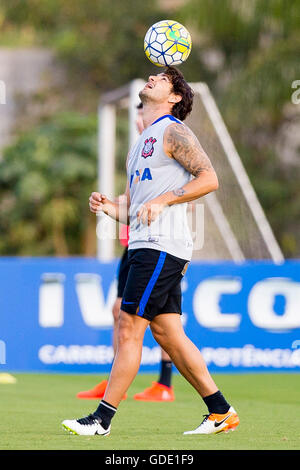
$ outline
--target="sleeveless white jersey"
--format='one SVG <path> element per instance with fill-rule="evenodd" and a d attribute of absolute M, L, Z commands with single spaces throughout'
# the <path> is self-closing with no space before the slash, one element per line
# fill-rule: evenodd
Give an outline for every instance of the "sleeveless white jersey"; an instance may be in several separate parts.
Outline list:
<path fill-rule="evenodd" d="M 164 151 L 163 144 L 165 129 L 175 121 L 183 125 L 183 123 L 170 115 L 164 115 L 147 128 L 143 132 L 129 153 L 127 168 L 127 173 L 130 189 L 130 218 L 129 249 L 148 248 L 164 251 L 170 254 L 186 260 L 191 260 L 193 244 L 187 221 L 187 203 L 176 204 L 166 207 L 155 221 L 151 222 L 150 226 L 137 221 L 137 213 L 141 205 L 167 192 L 179 189 L 190 181 L 191 175 L 175 160 L 167 156 Z"/>

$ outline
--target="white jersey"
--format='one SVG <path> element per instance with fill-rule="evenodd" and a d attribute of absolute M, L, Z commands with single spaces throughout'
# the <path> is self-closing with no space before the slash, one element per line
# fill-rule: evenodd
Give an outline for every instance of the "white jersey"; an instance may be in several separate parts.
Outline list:
<path fill-rule="evenodd" d="M 141 205 L 167 192 L 181 188 L 190 181 L 191 175 L 175 160 L 167 156 L 163 149 L 164 133 L 166 128 L 175 121 L 183 125 L 183 123 L 170 115 L 164 115 L 147 128 L 143 132 L 129 153 L 127 173 L 130 189 L 130 218 L 129 249 L 150 248 L 166 252 L 183 259 L 191 260 L 193 244 L 187 221 L 187 203 L 176 204 L 166 207 L 155 221 L 151 222 L 150 226 L 137 221 L 137 213 Z"/>

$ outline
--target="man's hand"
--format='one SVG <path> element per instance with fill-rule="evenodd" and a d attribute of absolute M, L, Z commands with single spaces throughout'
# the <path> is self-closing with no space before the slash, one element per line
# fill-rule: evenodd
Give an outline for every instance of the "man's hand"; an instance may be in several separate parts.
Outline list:
<path fill-rule="evenodd" d="M 128 225 L 129 221 L 128 219 L 128 215 L 127 196 L 124 197 L 123 195 L 118 198 L 118 202 L 114 202 L 108 199 L 105 195 L 98 192 L 93 192 L 89 199 L 89 205 L 91 213 L 99 214 L 103 213 L 116 220 L 124 224 Z"/>
<path fill-rule="evenodd" d="M 106 207 L 108 206 L 110 202 L 105 195 L 101 194 L 97 192 L 93 192 L 90 197 L 89 199 L 89 203 L 90 211 L 96 214 L 97 214 L 101 212 L 105 212 Z"/>
<path fill-rule="evenodd" d="M 166 204 L 161 202 L 157 198 L 149 201 L 142 205 L 140 209 L 137 213 L 137 218 L 138 222 L 142 222 L 143 224 L 147 224 L 148 226 L 156 219 L 166 206 Z"/>

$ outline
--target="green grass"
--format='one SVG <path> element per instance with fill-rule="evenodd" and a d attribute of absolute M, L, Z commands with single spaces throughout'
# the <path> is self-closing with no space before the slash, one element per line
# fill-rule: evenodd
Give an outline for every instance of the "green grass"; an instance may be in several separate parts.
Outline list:
<path fill-rule="evenodd" d="M 182 436 L 183 431 L 192 429 L 199 425 L 206 408 L 190 385 L 179 374 L 173 377 L 176 399 L 174 403 L 146 403 L 133 401 L 132 397 L 135 393 L 150 385 L 151 380 L 155 380 L 157 376 L 144 374 L 137 376 L 129 391 L 129 398 L 122 402 L 112 424 L 111 436 L 103 438 L 98 436 L 89 437 L 69 435 L 61 428 L 61 420 L 82 417 L 93 411 L 97 405 L 97 401 L 78 400 L 75 396 L 78 391 L 90 388 L 103 378 L 95 375 L 73 375 L 15 374 L 17 385 L 0 384 L 0 402 L 1 422 L 0 449 L 49 450 L 78 450 L 82 449 L 129 450 L 183 450 L 212 449 L 227 450 L 280 449 L 284 450 L 300 449 L 300 402 L 299 398 L 300 382 L 300 374 L 276 374 L 214 375 L 215 380 L 219 387 L 238 412 L 241 423 L 235 432 L 204 436 Z"/>

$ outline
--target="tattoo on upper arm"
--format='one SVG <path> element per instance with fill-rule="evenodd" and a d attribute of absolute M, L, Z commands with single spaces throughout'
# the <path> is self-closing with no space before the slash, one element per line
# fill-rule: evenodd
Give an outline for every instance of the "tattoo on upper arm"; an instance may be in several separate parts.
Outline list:
<path fill-rule="evenodd" d="M 179 163 L 191 174 L 196 177 L 200 175 L 204 171 L 208 171 L 212 169 L 211 162 L 195 136 L 190 129 L 188 129 L 185 125 L 179 124 L 173 124 L 168 127 L 165 135 L 166 143 L 168 151 L 172 156 Z"/>

